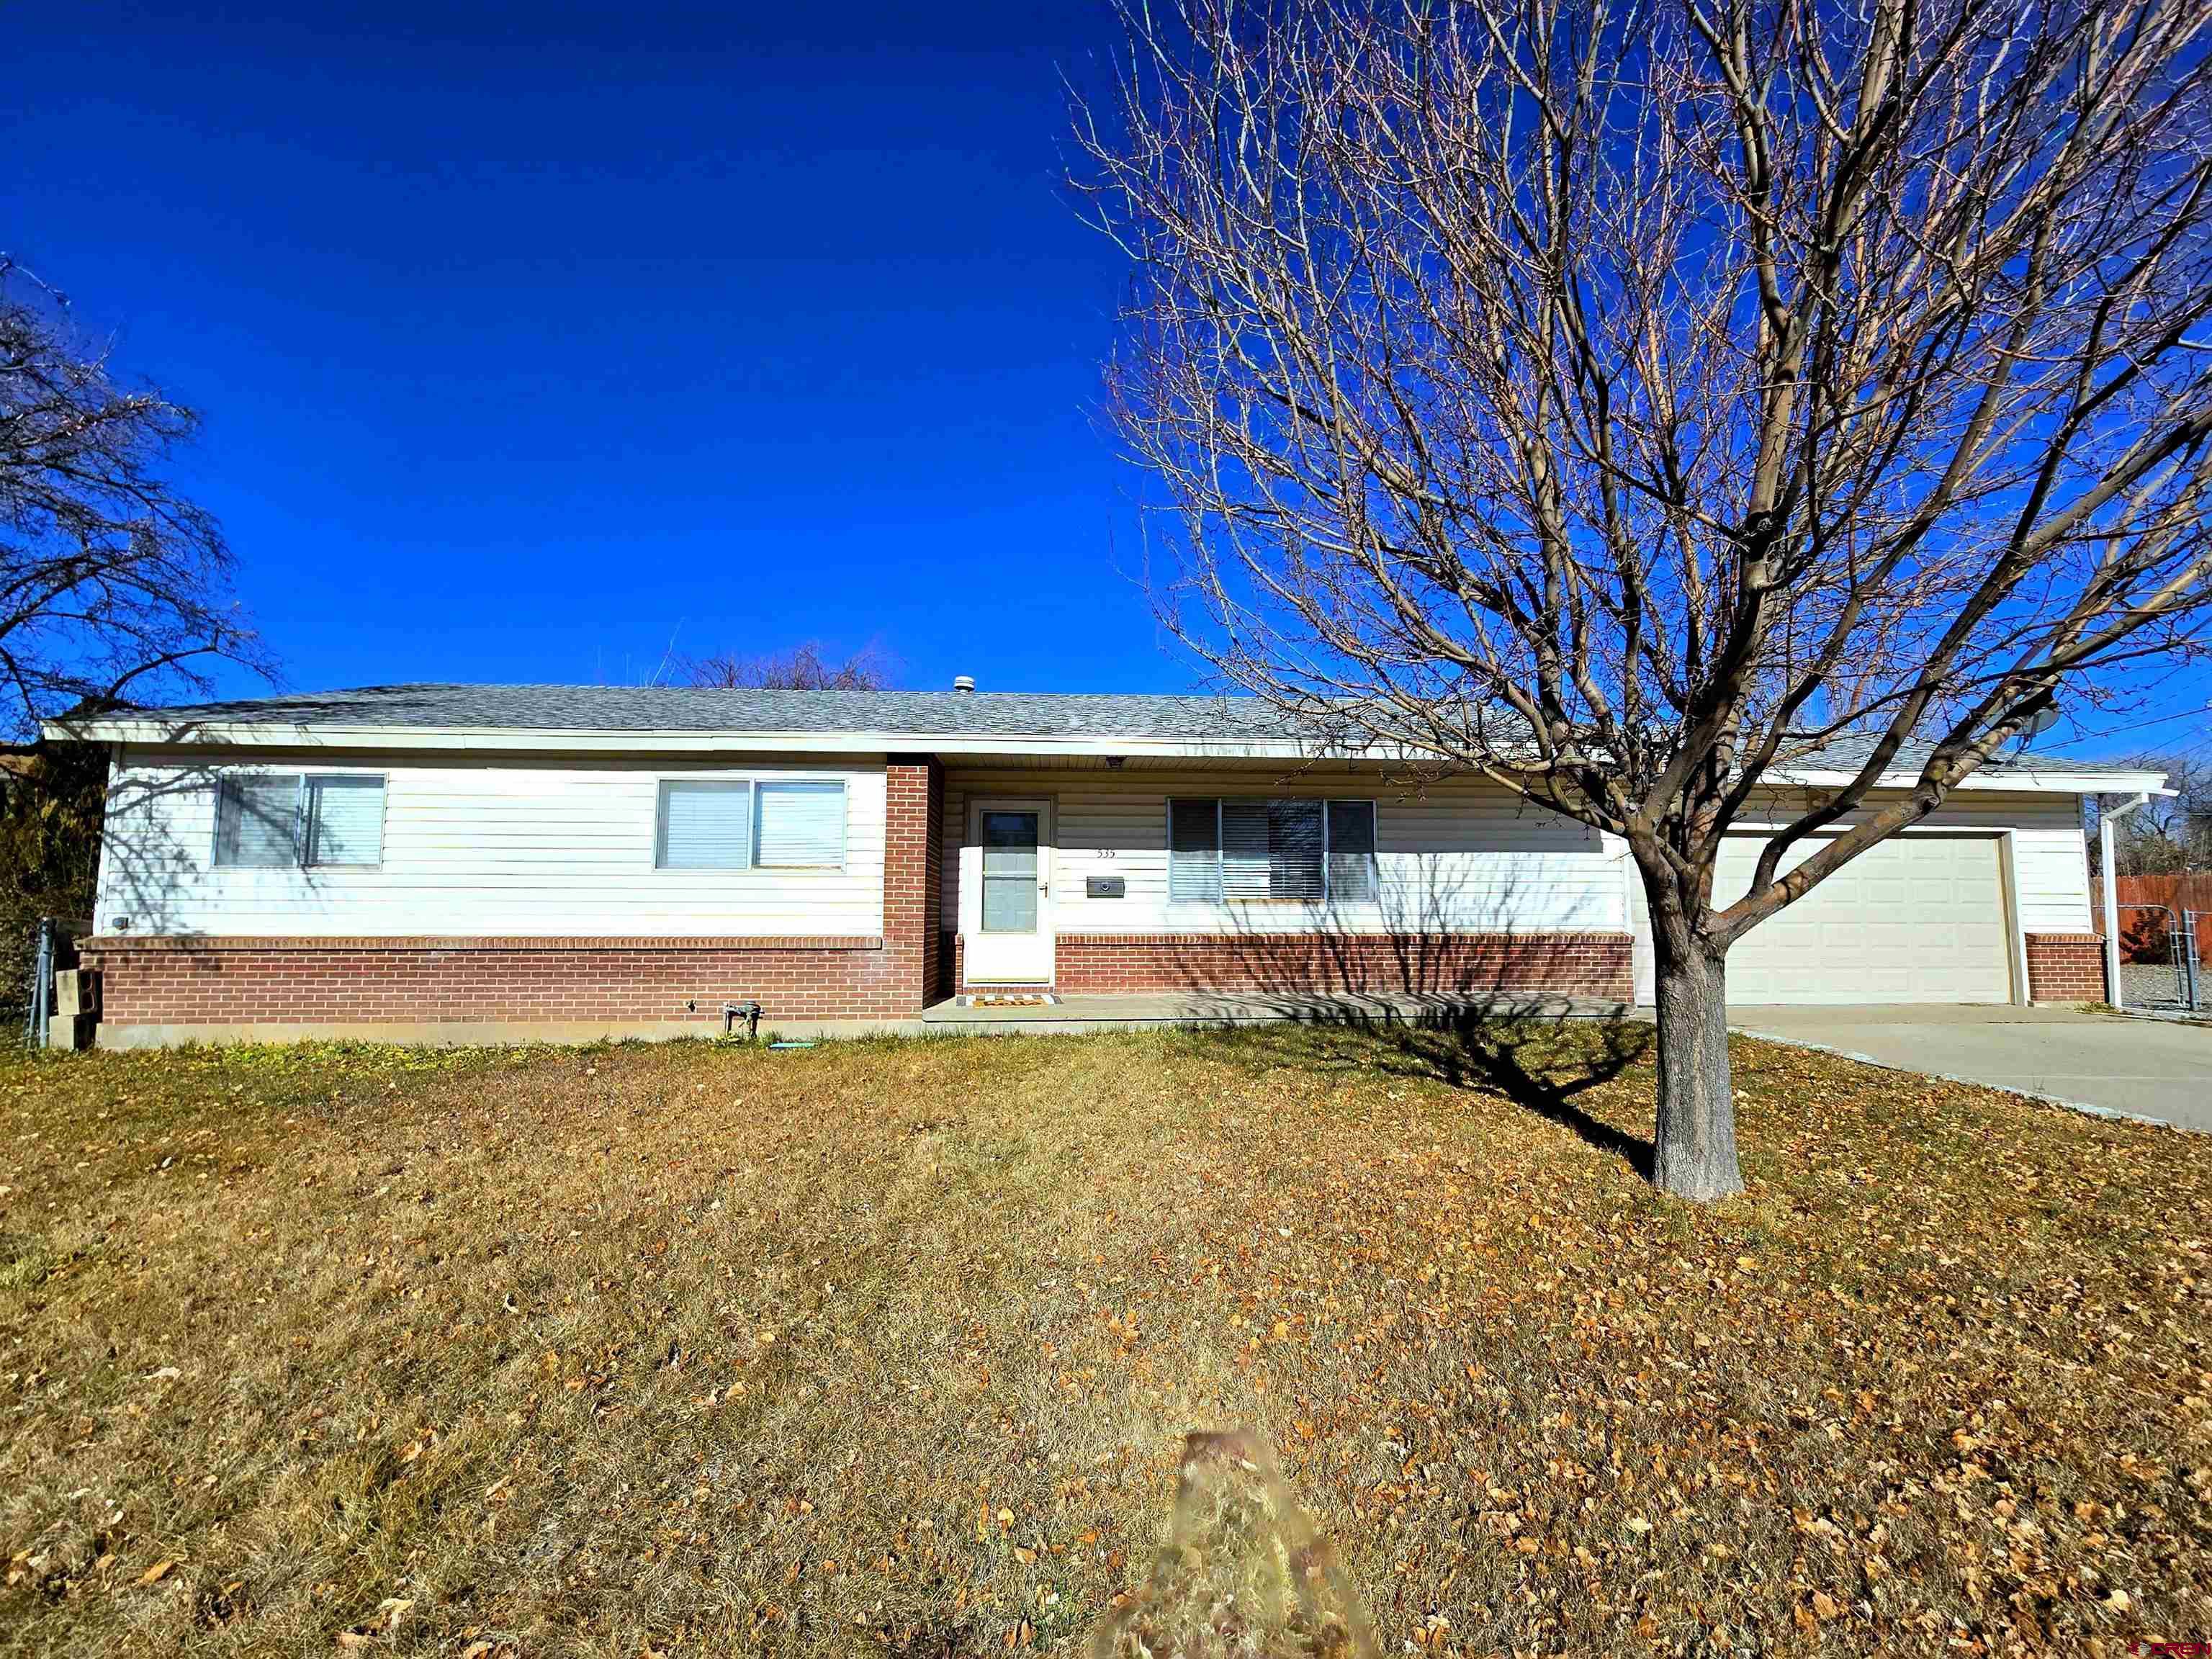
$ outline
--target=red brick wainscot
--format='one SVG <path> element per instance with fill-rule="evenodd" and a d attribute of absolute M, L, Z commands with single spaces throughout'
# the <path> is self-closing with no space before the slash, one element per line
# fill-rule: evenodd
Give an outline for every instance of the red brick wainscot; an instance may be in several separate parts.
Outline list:
<path fill-rule="evenodd" d="M 2029 934 L 2025 937 L 2025 946 L 2031 1001 L 2061 1003 L 2101 1002 L 2107 1000 L 2102 938 L 2094 934 Z"/>
<path fill-rule="evenodd" d="M 103 1026 L 541 1023 L 601 1020 L 625 1024 L 688 1020 L 720 1030 L 723 1002 L 759 1000 L 768 1018 L 908 1018 L 920 1007 L 920 969 L 881 938 L 137 938 L 111 936 L 85 942 L 82 953 L 102 969 Z"/>
<path fill-rule="evenodd" d="M 1625 1003 L 1632 999 L 1631 939 L 1626 933 L 1249 935 L 1063 933 L 1056 941 L 1054 988 L 1066 994 L 1194 991 L 1297 994 L 1359 994 L 1468 996 L 1522 991 L 1597 998 Z"/>

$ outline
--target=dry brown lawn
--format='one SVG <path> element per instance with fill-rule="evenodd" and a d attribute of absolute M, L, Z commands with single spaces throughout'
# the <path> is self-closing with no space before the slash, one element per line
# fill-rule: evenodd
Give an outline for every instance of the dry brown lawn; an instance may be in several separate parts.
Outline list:
<path fill-rule="evenodd" d="M 1068 1646 L 1149 1568 L 1186 1430 L 1251 1425 L 1330 1534 L 1389 1652 L 2125 1652 L 2134 1638 L 2212 1636 L 2212 1469 L 2206 1348 L 2212 1143 L 1772 1046 L 1737 1048 L 1750 1196 L 1706 1213 L 1657 1200 L 1636 1173 L 1652 1091 L 1639 1033 L 1577 1027 L 1411 1035 L 1317 1031 L 861 1043 L 779 1054 L 702 1045 L 440 1054 L 336 1047 L 0 1061 L 0 1651 L 950 1654 Z"/>

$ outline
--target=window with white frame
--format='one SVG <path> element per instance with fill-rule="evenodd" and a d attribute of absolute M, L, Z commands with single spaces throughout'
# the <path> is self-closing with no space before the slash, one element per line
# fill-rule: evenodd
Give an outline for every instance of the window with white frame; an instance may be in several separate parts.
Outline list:
<path fill-rule="evenodd" d="M 1371 800 L 1330 800 L 1327 808 L 1327 891 L 1332 903 L 1360 904 L 1379 902 L 1376 805 Z"/>
<path fill-rule="evenodd" d="M 667 781 L 660 783 L 655 865 L 668 869 L 735 869 L 750 867 L 751 861 L 752 785 L 744 780 Z"/>
<path fill-rule="evenodd" d="M 380 775 L 263 773 L 225 777 L 219 786 L 214 864 L 222 868 L 375 867 L 380 864 L 386 780 Z"/>
<path fill-rule="evenodd" d="M 762 781 L 756 785 L 754 862 L 759 867 L 799 868 L 840 868 L 844 861 L 846 790 L 842 781 Z"/>
<path fill-rule="evenodd" d="M 720 779 L 665 780 L 659 786 L 655 865 L 667 869 L 842 869 L 846 836 L 846 785 L 841 781 Z"/>
<path fill-rule="evenodd" d="M 1364 799 L 1174 799 L 1169 802 L 1170 898 L 1174 902 L 1372 903 L 1378 899 L 1374 802 Z"/>

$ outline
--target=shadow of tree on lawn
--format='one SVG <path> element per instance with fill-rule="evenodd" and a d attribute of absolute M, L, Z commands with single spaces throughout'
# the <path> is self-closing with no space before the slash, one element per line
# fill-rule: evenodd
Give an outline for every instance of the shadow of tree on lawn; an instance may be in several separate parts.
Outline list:
<path fill-rule="evenodd" d="M 1595 1035 L 1596 1042 L 1571 1044 L 1572 1060 L 1564 1067 L 1559 1062 L 1570 1049 L 1556 1030 L 1548 1047 L 1535 1036 L 1547 1028 L 1524 1021 L 1502 1024 L 1463 1009 L 1431 1026 L 1402 1028 L 1395 1036 L 1399 1048 L 1431 1066 L 1438 1076 L 1455 1087 L 1487 1086 L 1547 1120 L 1567 1129 L 1598 1150 L 1622 1158 L 1644 1179 L 1651 1176 L 1655 1153 L 1651 1140 L 1622 1130 L 1574 1104 L 1574 1097 L 1613 1079 L 1648 1054 L 1655 1036 L 1650 1028 L 1613 1020 L 1577 1022 L 1577 1035 Z"/>
<path fill-rule="evenodd" d="M 1500 996 L 1407 1013 L 1352 1000 L 1310 1000 L 1278 1027 L 1221 1027 L 1217 1034 L 1235 1042 L 1273 1047 L 1278 1058 L 1304 1033 L 1340 1032 L 1358 1036 L 1375 1050 L 1371 1060 L 1380 1070 L 1497 1095 L 1574 1134 L 1593 1148 L 1623 1159 L 1640 1177 L 1650 1178 L 1655 1157 L 1652 1141 L 1600 1118 L 1577 1103 L 1577 1097 L 1618 1078 L 1649 1057 L 1656 1036 L 1649 1025 L 1612 1018 L 1565 1017 L 1535 1000 Z"/>

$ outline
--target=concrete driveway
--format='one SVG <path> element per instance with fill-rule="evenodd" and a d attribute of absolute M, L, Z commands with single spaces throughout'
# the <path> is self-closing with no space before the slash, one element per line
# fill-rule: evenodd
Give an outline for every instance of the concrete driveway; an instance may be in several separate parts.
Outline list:
<path fill-rule="evenodd" d="M 1738 1006 L 1731 1011 L 1731 1025 L 1741 1032 L 1827 1049 L 1883 1065 L 1957 1080 L 1985 1084 L 2112 1113 L 2212 1133 L 2212 1026 L 2094 1014 L 2056 1007 L 1865 1006 L 1840 1007 Z"/>

